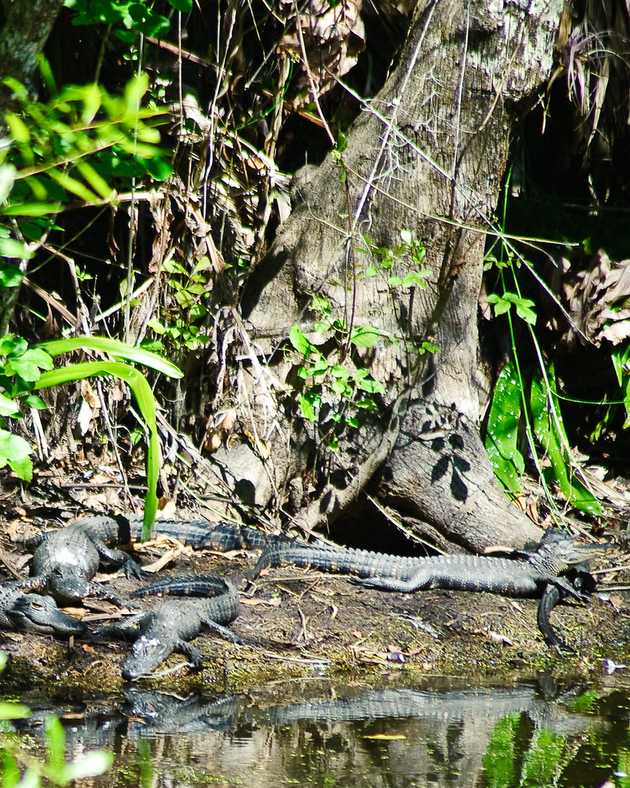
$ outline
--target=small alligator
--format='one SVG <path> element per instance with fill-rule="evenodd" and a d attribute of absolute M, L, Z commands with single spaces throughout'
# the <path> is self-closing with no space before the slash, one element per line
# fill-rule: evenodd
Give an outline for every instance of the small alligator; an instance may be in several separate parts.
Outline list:
<path fill-rule="evenodd" d="M 85 596 L 93 596 L 122 604 L 122 600 L 110 590 L 92 581 L 102 562 L 114 568 L 124 568 L 127 575 L 142 577 L 141 568 L 129 555 L 115 546 L 131 542 L 128 522 L 123 518 L 88 518 L 54 531 L 47 532 L 27 541 L 27 546 L 36 546 L 30 567 L 30 578 L 19 582 L 23 591 L 47 592 L 62 604 L 80 604 Z"/>
<path fill-rule="evenodd" d="M 230 581 L 213 575 L 188 577 L 184 576 L 169 580 L 165 580 L 139 589 L 132 595 L 138 597 L 157 593 L 200 598 L 163 601 L 152 610 L 131 616 L 127 620 L 101 628 L 94 633 L 98 639 L 116 637 L 135 640 L 131 653 L 123 663 L 122 674 L 125 679 L 132 680 L 148 674 L 175 651 L 183 653 L 197 670 L 202 666 L 202 653 L 187 642 L 198 636 L 204 627 L 235 643 L 240 643 L 240 639 L 224 626 L 235 620 L 239 613 L 239 594 Z M 215 594 L 208 598 L 207 594 Z"/>
<path fill-rule="evenodd" d="M 21 588 L 21 581 L 12 581 L 0 584 L 0 629 L 26 631 L 41 634 L 68 635 L 78 635 L 84 633 L 85 627 L 81 622 L 59 610 L 53 597 L 36 594 L 24 593 Z"/>
<path fill-rule="evenodd" d="M 571 536 L 557 529 L 547 531 L 539 544 L 531 550 L 513 551 L 506 557 L 480 556 L 461 554 L 432 557 L 408 557 L 391 555 L 362 550 L 320 546 L 316 547 L 287 544 L 273 544 L 263 552 L 252 575 L 256 577 L 266 567 L 287 563 L 333 572 L 356 575 L 359 585 L 375 589 L 408 593 L 425 589 L 444 589 L 491 592 L 512 597 L 541 598 L 538 620 L 545 639 L 551 646 L 561 643 L 549 625 L 549 613 L 558 602 L 567 597 L 585 600 L 592 588 L 582 589 L 565 575 L 573 566 L 585 567 L 588 560 L 608 549 L 608 545 L 578 545 Z"/>

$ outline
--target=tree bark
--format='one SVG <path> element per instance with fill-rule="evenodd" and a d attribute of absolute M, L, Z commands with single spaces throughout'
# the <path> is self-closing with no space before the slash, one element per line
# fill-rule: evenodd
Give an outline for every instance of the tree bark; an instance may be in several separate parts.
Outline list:
<path fill-rule="evenodd" d="M 402 391 L 409 393 L 397 404 L 393 448 L 386 441 L 393 422 L 381 419 L 382 437 L 364 436 L 340 456 L 339 465 L 345 469 L 372 468 L 379 446 L 387 445 L 388 455 L 377 492 L 401 512 L 426 522 L 453 542 L 476 551 L 494 543 L 521 545 L 541 533 L 497 488 L 479 436 L 483 382 L 479 372 L 477 312 L 486 236 L 497 204 L 512 130 L 521 105 L 549 76 L 563 0 L 533 0 L 529 3 L 434 0 L 419 2 L 400 59 L 380 93 L 364 109 L 350 131 L 348 147 L 342 155 L 330 155 L 318 169 L 309 168 L 298 191 L 301 200 L 280 230 L 266 261 L 251 278 L 243 300 L 243 312 L 253 326 L 257 343 L 271 358 L 293 323 L 312 329 L 317 318 L 311 306 L 312 295 L 325 296 L 349 326 L 376 325 L 386 340 L 362 354 L 392 402 Z M 366 276 L 369 259 L 357 251 L 366 232 L 379 247 L 396 247 L 403 229 L 411 230 L 426 245 L 427 288 L 390 286 L 386 270 L 379 276 Z M 309 506 L 304 524 L 314 526 L 341 516 L 346 507 L 331 505 L 327 495 Z M 274 469 L 276 490 L 300 467 L 301 459 L 287 449 Z M 409 260 L 396 260 L 395 274 L 401 278 L 415 270 Z M 282 359 L 275 362 L 275 375 L 286 380 L 291 364 Z M 420 354 L 417 349 L 426 339 L 438 344 L 438 354 Z M 281 457 L 276 440 L 272 454 Z M 343 488 L 335 492 L 343 500 Z"/>
<path fill-rule="evenodd" d="M 31 0 L 0 0 L 0 79 L 10 76 L 24 83 L 28 82 L 35 68 L 37 54 L 41 52 L 59 12 L 63 6 L 63 0 L 39 0 L 35 3 Z M 0 108 L 4 105 L 5 100 L 0 93 Z"/>

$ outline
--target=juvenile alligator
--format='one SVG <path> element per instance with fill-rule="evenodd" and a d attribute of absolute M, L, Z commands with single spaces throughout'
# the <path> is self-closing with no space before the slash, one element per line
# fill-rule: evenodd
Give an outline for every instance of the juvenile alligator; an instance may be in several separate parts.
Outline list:
<path fill-rule="evenodd" d="M 21 590 L 20 581 L 13 581 L 0 584 L 0 629 L 26 631 L 41 634 L 68 635 L 77 635 L 83 633 L 85 626 L 76 619 L 62 612 L 57 606 L 53 598 L 49 596 L 25 593 Z"/>
<path fill-rule="evenodd" d="M 23 591 L 47 592 L 62 604 L 80 604 L 84 597 L 93 596 L 121 603 L 119 597 L 110 590 L 92 581 L 102 563 L 115 568 L 124 568 L 127 575 L 142 577 L 141 567 L 126 553 L 115 546 L 130 543 L 129 523 L 123 518 L 89 518 L 69 525 L 64 528 L 44 533 L 26 542 L 27 546 L 36 546 L 30 567 L 30 579 L 19 581 Z"/>
<path fill-rule="evenodd" d="M 144 596 L 158 593 L 200 598 L 190 598 L 164 601 L 150 611 L 132 616 L 124 621 L 101 628 L 94 633 L 97 639 L 115 637 L 135 640 L 131 653 L 123 663 L 122 674 L 125 679 L 132 680 L 149 673 L 175 651 L 185 654 L 196 670 L 200 668 L 203 660 L 201 652 L 189 643 L 205 628 L 215 632 L 237 644 L 241 640 L 224 626 L 235 620 L 239 613 L 239 594 L 230 581 L 211 575 L 206 576 L 180 577 L 175 580 L 166 580 L 139 589 L 132 596 Z M 215 594 L 208 598 L 207 594 Z"/>
<path fill-rule="evenodd" d="M 555 528 L 546 533 L 540 543 L 533 550 L 513 551 L 510 557 L 477 556 L 461 554 L 425 558 L 396 556 L 363 550 L 283 544 L 272 545 L 263 552 L 254 571 L 254 578 L 266 567 L 286 563 L 357 576 L 356 582 L 369 588 L 407 593 L 430 588 L 490 592 L 512 597 L 541 598 L 538 621 L 545 638 L 551 645 L 556 645 L 555 635 L 549 623 L 549 613 L 562 598 L 571 597 L 584 600 L 592 589 L 580 589 L 566 575 L 572 567 L 579 565 L 584 568 L 589 559 L 608 549 L 608 545 L 579 545 L 567 534 Z M 550 590 L 557 589 L 557 594 Z"/>

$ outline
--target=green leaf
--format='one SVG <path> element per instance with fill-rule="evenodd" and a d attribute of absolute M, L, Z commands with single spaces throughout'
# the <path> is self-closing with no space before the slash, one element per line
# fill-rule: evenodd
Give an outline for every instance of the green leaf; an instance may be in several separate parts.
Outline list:
<path fill-rule="evenodd" d="M 0 287 L 5 288 L 10 288 L 19 286 L 24 278 L 24 274 L 17 266 L 0 262 Z M 24 258 L 22 251 L 26 251 L 25 245 L 11 239 L 6 239 L 0 238 L 0 256 L 11 257 L 20 257 Z M 6 251 L 6 244 L 10 241 L 22 249 L 16 255 Z"/>
<path fill-rule="evenodd" d="M 30 142 L 30 132 L 28 127 L 18 115 L 12 112 L 9 112 L 5 114 L 4 120 L 11 136 L 16 142 L 26 145 Z"/>
<path fill-rule="evenodd" d="M 301 414 L 304 418 L 311 422 L 315 422 L 317 418 L 312 397 L 305 395 L 300 395 L 299 402 L 299 406 Z"/>
<path fill-rule="evenodd" d="M 62 203 L 49 203 L 38 202 L 34 203 L 20 203 L 8 204 L 0 207 L 0 214 L 7 216 L 27 216 L 36 217 L 59 213 L 63 208 Z"/>
<path fill-rule="evenodd" d="M 148 75 L 143 72 L 133 77 L 127 84 L 124 91 L 124 97 L 127 113 L 132 116 L 136 114 L 142 102 L 142 99 L 148 88 Z"/>
<path fill-rule="evenodd" d="M 291 328 L 289 334 L 289 340 L 296 351 L 307 358 L 311 353 L 316 352 L 316 348 L 311 343 L 296 323 Z"/>
<path fill-rule="evenodd" d="M 0 468 L 8 464 L 11 468 L 17 477 L 29 483 L 32 478 L 32 463 L 28 455 L 32 452 L 32 448 L 22 437 L 12 434 L 5 430 L 0 430 Z"/>
<path fill-rule="evenodd" d="M 4 394 L 0 392 L 0 416 L 10 416 L 19 413 L 19 406 L 17 402 L 9 398 Z"/>
<path fill-rule="evenodd" d="M 149 436 L 146 462 L 147 492 L 145 496 L 144 514 L 143 539 L 149 539 L 157 510 L 157 485 L 161 463 L 161 454 L 156 419 L 156 403 L 152 390 L 144 376 L 136 369 L 118 361 L 97 361 L 67 365 L 42 374 L 36 385 L 37 389 L 47 388 L 65 383 L 99 375 L 110 375 L 124 380 L 131 388 L 142 416 L 146 424 Z M 44 343 L 48 350 L 51 343 Z M 64 342 L 69 340 L 57 340 L 57 342 Z M 134 351 L 141 351 L 137 347 Z"/>
<path fill-rule="evenodd" d="M 363 325 L 361 326 L 356 326 L 352 331 L 350 340 L 355 346 L 359 347 L 368 348 L 373 347 L 377 344 L 381 337 L 381 333 L 378 328 L 370 325 Z"/>
<path fill-rule="evenodd" d="M 375 394 L 378 393 L 385 393 L 384 385 L 370 377 L 359 377 L 355 374 L 355 384 L 358 389 L 367 393 Z"/>
<path fill-rule="evenodd" d="M 590 514 L 602 514 L 603 510 L 598 500 L 579 480 L 575 479 L 572 471 L 571 462 L 567 449 L 568 444 L 557 400 L 555 400 L 556 418 L 552 417 L 542 377 L 532 378 L 530 394 L 530 406 L 532 411 L 534 432 L 541 445 L 550 459 L 554 477 L 557 481 L 562 492 L 571 505 Z M 550 393 L 555 395 L 555 381 L 552 368 L 547 373 L 551 386 Z"/>
<path fill-rule="evenodd" d="M 495 474 L 504 487 L 514 495 L 519 495 L 522 491 L 520 477 L 524 470 L 524 459 L 518 448 L 518 434 L 522 408 L 522 392 L 515 366 L 512 361 L 503 368 L 498 378 L 493 395 L 486 431 L 485 446 Z"/>
<path fill-rule="evenodd" d="M 4 720 L 23 719 L 31 716 L 31 711 L 29 707 L 21 703 L 7 702 L 0 702 L 0 720 Z"/>
<path fill-rule="evenodd" d="M 80 336 L 72 338 L 53 340 L 39 344 L 37 347 L 45 351 L 53 357 L 79 349 L 90 349 L 99 351 L 140 364 L 155 370 L 172 378 L 179 379 L 183 377 L 183 372 L 173 363 L 161 356 L 137 346 L 132 346 L 123 342 L 105 337 Z"/>
<path fill-rule="evenodd" d="M 24 399 L 25 404 L 29 407 L 34 408 L 38 410 L 44 410 L 48 408 L 45 402 L 38 395 L 30 394 Z"/>

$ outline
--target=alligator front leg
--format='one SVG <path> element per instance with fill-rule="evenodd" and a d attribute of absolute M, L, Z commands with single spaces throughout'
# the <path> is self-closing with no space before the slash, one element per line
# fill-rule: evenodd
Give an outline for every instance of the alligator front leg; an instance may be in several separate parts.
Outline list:
<path fill-rule="evenodd" d="M 91 634 L 91 638 L 97 640 L 115 639 L 134 640 L 138 637 L 142 624 L 148 614 L 140 613 L 127 617 L 120 621 L 99 627 L 93 630 Z"/>
<path fill-rule="evenodd" d="M 180 639 L 175 645 L 174 650 L 184 655 L 188 660 L 194 670 L 201 670 L 203 666 L 203 655 L 199 650 L 188 642 Z"/>
<path fill-rule="evenodd" d="M 563 600 L 564 595 L 557 585 L 550 583 L 546 585 L 539 603 L 537 613 L 537 623 L 546 644 L 551 648 L 555 648 L 559 653 L 566 652 L 575 653 L 573 648 L 567 645 L 563 639 L 557 634 L 551 625 L 550 620 L 550 615 L 553 609 Z"/>
<path fill-rule="evenodd" d="M 142 579 L 147 576 L 140 565 L 124 551 L 117 548 L 110 547 L 102 541 L 92 537 L 92 540 L 101 561 L 116 568 L 121 568 L 124 572 L 126 577 L 133 577 L 137 579 Z"/>

